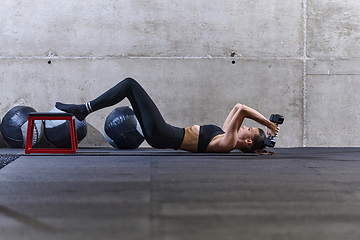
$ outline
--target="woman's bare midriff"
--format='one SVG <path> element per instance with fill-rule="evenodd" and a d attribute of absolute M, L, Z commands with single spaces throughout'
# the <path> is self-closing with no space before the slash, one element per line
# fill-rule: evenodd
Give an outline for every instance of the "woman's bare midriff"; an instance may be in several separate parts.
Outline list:
<path fill-rule="evenodd" d="M 193 126 L 185 128 L 185 134 L 183 142 L 180 147 L 181 150 L 183 150 L 191 152 L 197 152 L 198 141 L 199 137 L 200 126 L 198 125 L 193 125 Z"/>
<path fill-rule="evenodd" d="M 181 150 L 183 150 L 191 152 L 197 152 L 198 142 L 200 130 L 200 126 L 198 125 L 193 125 L 193 126 L 185 128 L 185 134 L 183 142 L 180 147 Z M 214 143 L 216 145 L 219 138 L 221 138 L 225 135 L 224 134 L 220 134 L 220 135 L 215 136 L 210 142 L 208 146 L 207 152 L 213 152 L 212 149 L 214 147 Z"/>

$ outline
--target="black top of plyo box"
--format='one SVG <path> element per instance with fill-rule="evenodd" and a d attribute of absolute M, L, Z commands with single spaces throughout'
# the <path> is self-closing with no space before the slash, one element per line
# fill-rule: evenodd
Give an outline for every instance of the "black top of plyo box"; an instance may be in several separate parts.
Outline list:
<path fill-rule="evenodd" d="M 54 112 L 56 113 L 46 112 L 33 112 L 29 113 L 29 116 L 46 117 L 70 117 L 74 115 L 71 113 L 58 113 Z"/>

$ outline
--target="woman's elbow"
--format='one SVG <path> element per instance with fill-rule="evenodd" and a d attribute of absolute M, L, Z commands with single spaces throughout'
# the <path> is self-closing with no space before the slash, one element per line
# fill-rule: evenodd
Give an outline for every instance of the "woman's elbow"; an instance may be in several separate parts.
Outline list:
<path fill-rule="evenodd" d="M 239 112 L 245 111 L 249 109 L 249 107 L 243 104 L 237 103 L 234 108 L 237 110 L 235 111 L 241 111 Z"/>
<path fill-rule="evenodd" d="M 237 110 L 239 110 L 240 108 L 240 110 L 244 108 L 245 106 L 246 108 L 246 106 L 240 103 L 238 103 L 233 107 Z"/>

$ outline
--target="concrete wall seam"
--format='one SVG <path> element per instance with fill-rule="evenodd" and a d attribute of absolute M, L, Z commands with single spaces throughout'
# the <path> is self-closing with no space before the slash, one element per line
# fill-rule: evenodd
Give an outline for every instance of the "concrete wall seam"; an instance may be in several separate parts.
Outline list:
<path fill-rule="evenodd" d="M 303 44 L 303 125 L 303 147 L 307 147 L 307 59 L 308 61 L 307 54 L 307 0 L 303 0 L 303 39 L 304 37 Z"/>

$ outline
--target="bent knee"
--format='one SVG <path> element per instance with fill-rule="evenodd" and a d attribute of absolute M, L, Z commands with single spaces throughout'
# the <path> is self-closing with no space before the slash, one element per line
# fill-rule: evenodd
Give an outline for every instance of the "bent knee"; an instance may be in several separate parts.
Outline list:
<path fill-rule="evenodd" d="M 123 82 L 127 82 L 126 83 L 131 85 L 134 84 L 138 84 L 138 82 L 134 79 L 130 77 L 128 77 L 124 79 Z"/>

